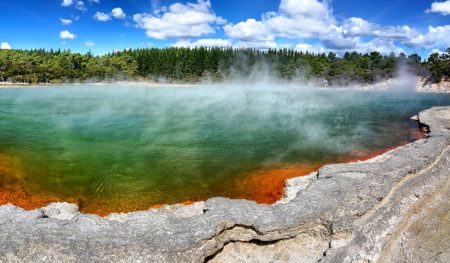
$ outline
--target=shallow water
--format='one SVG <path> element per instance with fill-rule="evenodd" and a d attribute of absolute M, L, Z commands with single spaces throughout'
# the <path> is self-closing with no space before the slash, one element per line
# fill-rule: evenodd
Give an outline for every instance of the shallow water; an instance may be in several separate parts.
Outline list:
<path fill-rule="evenodd" d="M 433 106 L 450 104 L 450 96 L 446 95 L 402 92 L 376 92 L 340 90 L 308 90 L 290 87 L 237 87 L 225 86 L 203 87 L 174 87 L 150 88 L 138 85 L 106 85 L 98 86 L 81 85 L 76 86 L 35 89 L 0 89 L 0 159 L 1 191 L 8 192 L 7 200 L 15 200 L 11 188 L 33 204 L 50 200 L 76 200 L 84 211 L 102 214 L 114 211 L 130 211 L 162 204 L 201 200 L 216 196 L 259 200 L 258 194 L 263 195 L 261 188 L 274 183 L 265 176 L 282 177 L 291 170 L 289 177 L 310 172 L 323 164 L 359 157 L 378 150 L 407 143 L 417 137 L 418 125 L 408 119 L 419 111 Z"/>

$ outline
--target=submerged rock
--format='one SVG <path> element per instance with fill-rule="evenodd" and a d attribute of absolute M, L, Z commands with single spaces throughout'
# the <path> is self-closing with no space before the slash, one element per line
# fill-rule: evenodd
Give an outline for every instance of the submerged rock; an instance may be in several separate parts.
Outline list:
<path fill-rule="evenodd" d="M 52 218 L 62 220 L 70 220 L 77 215 L 80 214 L 79 210 L 78 205 L 69 203 L 61 202 L 53 202 L 55 203 L 51 203 L 45 207 L 42 208 L 43 213 L 45 217 Z"/>

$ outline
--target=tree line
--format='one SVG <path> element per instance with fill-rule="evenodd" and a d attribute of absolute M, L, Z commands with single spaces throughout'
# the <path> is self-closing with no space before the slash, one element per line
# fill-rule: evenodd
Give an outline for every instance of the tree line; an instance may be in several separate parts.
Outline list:
<path fill-rule="evenodd" d="M 407 56 L 403 53 L 399 54 L 382 55 L 378 51 L 365 54 L 354 52 L 347 52 L 341 57 L 331 52 L 327 54 L 317 54 L 289 49 L 272 49 L 263 51 L 258 49 L 208 48 L 204 47 L 192 48 L 172 48 L 163 48 L 130 49 L 99 56 L 95 56 L 90 52 L 84 54 L 74 53 L 69 50 L 0 50 L 0 81 L 5 81 L 31 83 L 56 83 L 88 81 L 123 80 L 162 80 L 174 82 L 195 82 L 206 79 L 217 82 L 237 77 L 243 78 L 250 77 L 253 73 L 264 72 L 282 80 L 291 80 L 297 78 L 312 80 L 325 80 L 332 84 L 341 85 L 351 82 L 363 82 L 368 83 L 395 77 L 400 68 L 404 68 L 414 74 L 428 77 L 430 81 L 437 82 L 450 77 L 450 48 L 444 54 L 432 53 L 428 59 L 424 60 L 417 54 Z"/>

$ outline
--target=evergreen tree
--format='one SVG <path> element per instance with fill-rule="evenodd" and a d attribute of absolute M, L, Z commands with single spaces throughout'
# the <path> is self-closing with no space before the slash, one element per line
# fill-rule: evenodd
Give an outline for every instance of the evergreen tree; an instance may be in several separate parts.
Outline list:
<path fill-rule="evenodd" d="M 425 75 L 428 71 L 433 81 L 440 81 L 450 77 L 450 48 L 443 54 L 432 53 L 425 62 L 416 54 L 406 56 L 405 54 L 384 56 L 377 52 L 366 54 L 355 52 L 347 52 L 341 57 L 334 53 L 322 54 L 316 54 L 289 49 L 271 49 L 264 51 L 251 48 L 241 49 L 196 47 L 198 48 L 156 48 L 125 50 L 95 57 L 91 52 L 84 54 L 74 53 L 69 50 L 47 50 L 42 49 L 30 50 L 0 50 L 0 81 L 7 81 L 33 83 L 52 83 L 73 82 L 90 80 L 101 81 L 111 79 L 150 79 L 154 80 L 165 79 L 169 81 L 186 82 L 195 82 L 205 78 L 215 81 L 220 81 L 237 76 L 245 78 L 261 70 L 267 71 L 281 79 L 289 80 L 299 76 L 309 79 L 327 80 L 331 83 L 337 85 L 352 82 L 370 82 L 393 77 L 400 66 L 406 66 L 414 74 Z"/>

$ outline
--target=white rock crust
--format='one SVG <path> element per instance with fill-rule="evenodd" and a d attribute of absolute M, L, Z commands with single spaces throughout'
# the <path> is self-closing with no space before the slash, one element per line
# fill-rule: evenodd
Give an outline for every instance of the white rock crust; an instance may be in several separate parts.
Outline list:
<path fill-rule="evenodd" d="M 52 218 L 62 220 L 70 220 L 80 213 L 78 210 L 78 205 L 74 204 L 67 203 L 61 202 L 55 202 L 50 204 L 45 207 L 41 208 L 43 215 L 49 218 Z"/>

